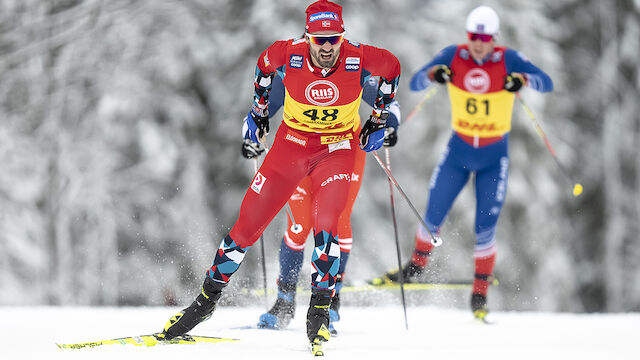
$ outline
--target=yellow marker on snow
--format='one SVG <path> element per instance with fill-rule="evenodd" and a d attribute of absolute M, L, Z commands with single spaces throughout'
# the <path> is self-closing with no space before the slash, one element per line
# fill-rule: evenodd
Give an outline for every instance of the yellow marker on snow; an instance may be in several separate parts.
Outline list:
<path fill-rule="evenodd" d="M 581 184 L 578 183 L 574 185 L 573 189 L 573 193 L 574 197 L 576 197 L 580 195 L 583 191 L 583 188 Z"/>

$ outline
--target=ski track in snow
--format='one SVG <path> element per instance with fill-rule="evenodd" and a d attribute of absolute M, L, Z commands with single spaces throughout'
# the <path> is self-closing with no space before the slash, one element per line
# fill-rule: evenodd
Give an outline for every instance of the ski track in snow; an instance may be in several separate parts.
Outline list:
<path fill-rule="evenodd" d="M 612 314 L 577 314 L 530 312 L 491 312 L 489 318 L 495 323 L 486 325 L 473 320 L 469 311 L 422 306 L 408 308 L 409 330 L 405 330 L 403 312 L 400 306 L 378 307 L 342 306 L 341 311 L 342 320 L 335 325 L 340 334 L 325 344 L 325 359 L 388 359 L 395 356 L 403 360 L 424 359 L 486 359 L 495 360 L 532 359 L 625 360 L 638 359 L 637 336 L 640 325 L 640 313 Z M 153 333 L 161 330 L 166 320 L 181 308 L 152 307 L 128 308 L 61 307 L 0 307 L 0 316 L 5 322 L 0 331 L 1 359 L 145 359 L 162 360 L 229 359 L 276 359 L 280 360 L 314 358 L 308 349 L 305 333 L 306 306 L 298 306 L 296 316 L 287 330 L 280 331 L 237 328 L 255 325 L 264 307 L 220 307 L 211 319 L 199 325 L 191 333 L 201 335 L 237 338 L 241 341 L 225 343 L 145 347 L 114 345 L 78 350 L 59 349 L 55 343 L 73 343 Z"/>

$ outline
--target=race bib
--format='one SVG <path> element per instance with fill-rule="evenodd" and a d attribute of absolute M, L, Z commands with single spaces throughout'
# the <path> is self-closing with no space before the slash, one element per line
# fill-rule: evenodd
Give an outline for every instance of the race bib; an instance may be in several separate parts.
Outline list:
<path fill-rule="evenodd" d="M 463 90 L 452 84 L 448 84 L 448 90 L 451 104 L 452 124 L 452 128 L 457 132 L 467 136 L 490 137 L 495 137 L 503 135 L 511 130 L 511 123 L 514 98 L 514 94 L 505 90 L 489 93 L 471 93 Z"/>

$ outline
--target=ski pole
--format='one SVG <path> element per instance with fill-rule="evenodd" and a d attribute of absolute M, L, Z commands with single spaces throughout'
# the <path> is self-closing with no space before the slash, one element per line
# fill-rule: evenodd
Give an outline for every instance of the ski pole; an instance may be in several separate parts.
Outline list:
<path fill-rule="evenodd" d="M 431 243 L 437 247 L 442 245 L 442 239 L 433 235 L 433 234 L 428 227 L 425 221 L 411 202 L 408 197 L 405 193 L 402 188 L 393 176 L 390 170 L 387 168 L 378 155 L 376 151 L 371 151 L 371 153 L 375 158 L 380 166 L 384 171 L 388 178 L 398 190 L 399 192 L 412 210 L 414 214 L 420 221 L 423 226 L 431 237 Z"/>
<path fill-rule="evenodd" d="M 263 284 L 264 292 L 265 306 L 268 311 L 269 305 L 267 291 L 267 274 L 266 270 L 265 247 L 265 242 L 263 233 L 261 233 L 260 238 L 261 257 L 261 261 L 263 277 Z M 258 162 L 257 158 L 254 158 L 254 174 L 257 174 L 258 170 Z"/>
<path fill-rule="evenodd" d="M 520 102 L 524 110 L 527 114 L 533 123 L 538 134 L 541 137 L 553 159 L 557 165 L 568 184 L 573 186 L 572 192 L 574 197 L 579 196 L 583 191 L 583 186 L 579 183 L 573 183 L 569 177 L 567 172 L 562 165 L 558 159 L 555 151 L 551 145 L 549 140 L 536 118 L 529 106 L 525 102 L 522 98 L 519 93 L 516 93 L 516 96 Z"/>
<path fill-rule="evenodd" d="M 405 330 L 408 330 L 408 324 L 406 302 L 405 297 L 404 280 L 404 275 L 402 269 L 401 252 L 399 242 L 398 232 L 398 228 L 395 210 L 394 192 L 393 185 L 391 179 L 388 179 L 389 183 L 390 199 L 390 204 L 392 219 L 394 230 L 394 234 L 396 249 L 397 259 L 399 271 L 399 274 L 401 297 L 404 314 Z M 385 151 L 386 163 L 387 169 L 391 170 L 390 158 L 390 154 L 389 149 L 385 147 Z"/>
<path fill-rule="evenodd" d="M 298 234 L 302 232 L 303 228 L 301 224 L 298 224 L 293 216 L 293 212 L 290 207 L 288 200 L 285 206 L 285 211 L 288 217 L 292 223 L 290 229 L 294 234 Z M 265 156 L 268 154 L 269 150 L 268 146 L 266 142 L 266 139 L 264 137 L 260 139 L 260 141 L 263 145 L 265 149 Z"/>
<path fill-rule="evenodd" d="M 410 121 L 420 110 L 425 103 L 437 92 L 437 88 L 436 85 L 431 85 L 427 91 L 426 92 L 422 100 L 416 105 L 414 107 L 411 111 L 407 117 L 404 122 L 406 123 Z"/>

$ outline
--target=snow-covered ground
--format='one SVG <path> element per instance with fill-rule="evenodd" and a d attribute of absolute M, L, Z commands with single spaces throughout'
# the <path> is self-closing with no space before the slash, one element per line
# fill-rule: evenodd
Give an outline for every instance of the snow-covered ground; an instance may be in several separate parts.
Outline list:
<path fill-rule="evenodd" d="M 490 313 L 493 324 L 485 325 L 472 320 L 468 311 L 422 306 L 408 307 L 409 331 L 405 330 L 402 308 L 398 306 L 380 307 L 342 306 L 342 320 L 336 325 L 341 334 L 325 344 L 326 359 L 388 359 L 394 357 L 398 360 L 429 359 L 480 359 L 501 360 L 526 359 L 628 360 L 640 358 L 637 335 L 640 328 L 640 314 L 580 314 L 504 312 Z M 261 307 L 220 307 L 213 318 L 195 328 L 193 334 L 237 338 L 241 341 L 227 343 L 142 347 L 115 345 L 89 349 L 71 350 L 59 349 L 55 343 L 72 343 L 150 333 L 160 330 L 165 322 L 178 308 L 151 307 L 143 308 L 25 307 L 0 307 L 0 318 L 4 320 L 0 330 L 0 359 L 150 359 L 159 360 L 234 359 L 275 359 L 282 360 L 311 358 L 306 342 L 304 322 L 306 307 L 300 306 L 289 329 L 282 331 L 247 329 L 240 328 L 255 324 L 259 315 L 265 310 Z"/>

